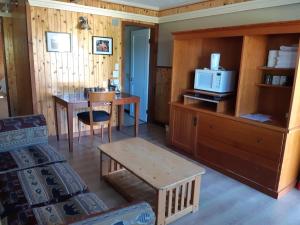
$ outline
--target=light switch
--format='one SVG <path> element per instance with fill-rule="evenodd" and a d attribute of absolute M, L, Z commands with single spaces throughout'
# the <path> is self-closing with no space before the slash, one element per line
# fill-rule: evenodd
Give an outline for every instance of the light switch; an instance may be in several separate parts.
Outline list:
<path fill-rule="evenodd" d="M 119 64 L 117 62 L 115 65 L 115 70 L 118 71 L 119 71 Z"/>
<path fill-rule="evenodd" d="M 119 71 L 115 70 L 114 72 L 113 70 L 113 78 L 118 78 L 119 76 Z"/>

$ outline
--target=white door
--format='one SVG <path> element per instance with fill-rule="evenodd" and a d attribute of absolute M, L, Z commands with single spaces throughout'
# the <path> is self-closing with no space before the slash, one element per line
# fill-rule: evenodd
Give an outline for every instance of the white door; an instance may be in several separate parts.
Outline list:
<path fill-rule="evenodd" d="M 143 30 L 131 31 L 131 68 L 130 89 L 130 93 L 140 97 L 140 120 L 147 122 L 148 98 L 149 69 L 149 64 L 150 46 L 149 42 L 150 36 L 150 29 L 141 29 Z M 130 107 L 130 115 L 134 117 L 134 108 L 132 104 Z"/>

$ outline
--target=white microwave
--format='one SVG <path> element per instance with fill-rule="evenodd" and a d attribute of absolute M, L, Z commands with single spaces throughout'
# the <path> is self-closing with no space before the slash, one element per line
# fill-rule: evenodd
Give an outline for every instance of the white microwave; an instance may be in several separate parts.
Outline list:
<path fill-rule="evenodd" d="M 220 93 L 233 92 L 235 88 L 236 76 L 236 75 L 235 71 L 212 70 L 210 70 L 196 69 L 195 72 L 194 89 L 195 89 L 214 92 Z"/>

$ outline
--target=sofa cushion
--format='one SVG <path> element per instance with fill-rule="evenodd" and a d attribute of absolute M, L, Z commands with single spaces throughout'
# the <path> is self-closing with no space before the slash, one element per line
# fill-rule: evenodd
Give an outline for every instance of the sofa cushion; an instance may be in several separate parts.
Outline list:
<path fill-rule="evenodd" d="M 15 149 L 21 147 L 27 146 L 44 143 L 48 143 L 48 133 L 45 119 L 43 115 L 30 115 L 32 116 L 15 117 L 4 119 L 0 119 L 0 152 L 11 151 L 9 150 Z"/>
<path fill-rule="evenodd" d="M 110 119 L 110 114 L 105 111 L 99 110 L 101 111 L 93 111 L 93 118 L 94 122 L 98 122 L 107 121 Z M 84 112 L 81 112 L 77 114 L 78 118 L 86 124 L 89 124 L 90 122 L 90 114 L 89 116 L 90 112 L 88 111 Z"/>
<path fill-rule="evenodd" d="M 56 164 L 28 169 L 16 172 L 12 172 L 0 175 L 0 215 L 6 215 L 27 204 L 30 207 L 41 206 L 47 204 L 63 201 L 77 194 L 82 193 L 87 191 L 87 186 L 81 179 L 77 173 L 66 163 L 56 163 Z"/>
<path fill-rule="evenodd" d="M 52 147 L 47 144 L 41 144 L 19 148 L 15 150 L 7 152 L 0 152 L 0 174 L 15 171 L 32 168 L 38 166 L 40 166 L 65 161 L 65 158 Z"/>
<path fill-rule="evenodd" d="M 95 216 L 72 223 L 70 224 L 73 225 L 130 225 L 154 225 L 156 220 L 155 214 L 154 213 L 151 207 L 148 203 L 140 203 L 138 204 L 132 205 L 128 207 L 123 208 L 100 214 L 100 215 Z"/>
<path fill-rule="evenodd" d="M 84 193 L 71 198 L 66 201 L 41 207 L 33 208 L 33 209 L 24 207 L 26 208 L 21 209 L 10 215 L 2 219 L 2 224 L 13 225 L 48 225 L 67 224 L 67 221 L 71 220 L 74 221 L 79 220 L 84 217 L 105 211 L 108 209 L 106 205 L 95 194 L 91 193 Z"/>

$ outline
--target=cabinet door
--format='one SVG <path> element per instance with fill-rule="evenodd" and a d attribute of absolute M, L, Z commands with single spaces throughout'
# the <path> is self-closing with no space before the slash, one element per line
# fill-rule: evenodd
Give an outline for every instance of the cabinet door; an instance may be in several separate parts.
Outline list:
<path fill-rule="evenodd" d="M 170 122 L 171 134 L 171 144 L 180 149 L 181 149 L 190 154 L 194 154 L 195 144 L 196 133 L 197 121 L 197 113 L 194 112 L 190 110 L 184 108 L 173 106 L 172 105 L 171 112 L 171 118 Z"/>

